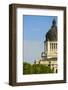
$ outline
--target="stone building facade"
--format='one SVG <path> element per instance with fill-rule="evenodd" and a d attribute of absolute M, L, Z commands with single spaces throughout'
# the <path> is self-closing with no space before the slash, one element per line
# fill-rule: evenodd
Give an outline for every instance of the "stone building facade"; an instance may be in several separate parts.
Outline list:
<path fill-rule="evenodd" d="M 57 57 L 57 44 L 58 46 L 57 41 L 57 27 L 55 18 L 52 22 L 52 25 L 50 29 L 46 34 L 45 36 L 44 47 L 44 52 L 41 53 L 41 58 L 43 59 L 36 61 L 35 60 L 35 64 L 44 64 L 48 66 L 50 65 L 51 69 L 54 69 L 54 73 L 57 73 L 58 71 Z"/>

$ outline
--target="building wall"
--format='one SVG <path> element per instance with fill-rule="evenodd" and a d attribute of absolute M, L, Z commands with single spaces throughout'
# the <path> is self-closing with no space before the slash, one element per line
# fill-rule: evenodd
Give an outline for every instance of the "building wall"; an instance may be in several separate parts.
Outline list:
<path fill-rule="evenodd" d="M 40 64 L 44 64 L 48 66 L 49 65 L 49 61 L 46 60 L 42 61 L 41 59 Z"/>
<path fill-rule="evenodd" d="M 45 64 L 47 66 L 50 64 L 51 69 L 54 69 L 54 73 L 56 73 L 58 65 L 57 67 L 57 60 L 49 60 L 51 61 L 47 60 L 41 61 L 43 60 L 40 61 L 36 63 L 39 64 Z"/>
<path fill-rule="evenodd" d="M 51 69 L 55 69 L 54 70 L 55 73 L 58 67 L 57 64 L 57 60 L 54 61 L 51 61 L 51 62 L 50 66 L 51 64 Z"/>
<path fill-rule="evenodd" d="M 42 55 L 42 59 L 41 60 L 37 60 L 36 63 L 37 64 L 45 64 L 46 66 L 50 65 L 51 69 L 54 69 L 54 73 L 58 72 L 57 71 L 57 41 L 48 41 L 44 42 L 44 51 L 43 55 L 45 53 L 45 55 L 46 56 Z"/>
<path fill-rule="evenodd" d="M 44 43 L 44 48 L 45 54 L 47 57 L 48 58 L 53 58 L 57 57 L 57 42 L 55 41 L 46 41 L 48 42 Z"/>

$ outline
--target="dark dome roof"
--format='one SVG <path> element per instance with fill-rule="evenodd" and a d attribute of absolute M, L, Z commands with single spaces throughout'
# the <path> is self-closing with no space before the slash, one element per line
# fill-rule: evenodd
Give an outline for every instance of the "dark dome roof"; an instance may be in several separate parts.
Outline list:
<path fill-rule="evenodd" d="M 55 18 L 52 23 L 52 25 L 51 29 L 47 32 L 46 37 L 46 41 L 57 41 L 57 28 Z"/>

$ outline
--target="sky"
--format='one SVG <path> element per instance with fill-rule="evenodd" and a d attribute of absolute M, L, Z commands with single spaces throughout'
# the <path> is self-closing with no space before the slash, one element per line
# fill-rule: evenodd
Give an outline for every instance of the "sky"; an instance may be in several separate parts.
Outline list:
<path fill-rule="evenodd" d="M 49 29 L 51 28 L 53 19 L 55 18 L 57 21 L 57 17 L 55 16 L 38 16 L 28 15 L 24 15 L 23 17 L 24 21 L 23 19 L 24 25 L 23 24 L 24 30 L 24 48 L 23 46 L 24 52 L 24 62 L 34 63 L 34 60 L 38 60 L 41 59 L 41 54 L 44 50 L 44 44 L 45 36 Z"/>

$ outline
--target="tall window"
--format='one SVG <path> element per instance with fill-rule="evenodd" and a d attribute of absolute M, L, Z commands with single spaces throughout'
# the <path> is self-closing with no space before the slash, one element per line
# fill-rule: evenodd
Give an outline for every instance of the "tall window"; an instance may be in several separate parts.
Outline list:
<path fill-rule="evenodd" d="M 56 44 L 56 50 L 57 48 L 57 42 Z"/>
<path fill-rule="evenodd" d="M 50 51 L 52 48 L 52 43 L 50 43 Z"/>
<path fill-rule="evenodd" d="M 50 42 L 50 50 L 53 50 L 57 49 L 57 43 Z"/>
<path fill-rule="evenodd" d="M 54 44 L 54 50 L 55 48 L 55 42 Z"/>
<path fill-rule="evenodd" d="M 52 44 L 52 51 L 53 49 L 53 42 Z"/>

